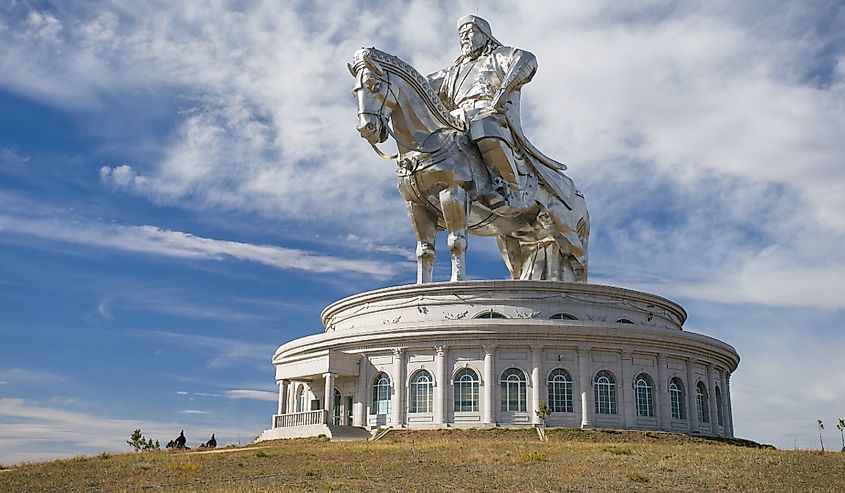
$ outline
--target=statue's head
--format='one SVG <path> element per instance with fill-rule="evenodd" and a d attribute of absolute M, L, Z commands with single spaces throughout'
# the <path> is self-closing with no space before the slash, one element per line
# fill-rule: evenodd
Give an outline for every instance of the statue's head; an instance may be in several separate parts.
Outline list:
<path fill-rule="evenodd" d="M 497 45 L 501 45 L 493 36 L 489 23 L 483 18 L 473 15 L 468 15 L 461 18 L 458 22 L 458 31 L 462 55 L 467 56 L 472 55 L 476 55 L 491 43 Z"/>

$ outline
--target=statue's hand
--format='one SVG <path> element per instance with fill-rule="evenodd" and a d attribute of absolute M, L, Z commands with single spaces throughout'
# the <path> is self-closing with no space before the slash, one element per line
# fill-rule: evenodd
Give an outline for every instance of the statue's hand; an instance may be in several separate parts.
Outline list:
<path fill-rule="evenodd" d="M 504 113 L 505 109 L 508 102 L 508 96 L 506 92 L 499 91 L 494 98 L 493 103 L 493 107 L 497 112 Z"/>

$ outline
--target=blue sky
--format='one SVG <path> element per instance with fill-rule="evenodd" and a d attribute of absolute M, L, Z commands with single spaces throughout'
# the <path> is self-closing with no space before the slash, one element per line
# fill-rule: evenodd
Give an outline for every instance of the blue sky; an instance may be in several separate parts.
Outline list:
<path fill-rule="evenodd" d="M 732 380 L 736 434 L 786 448 L 815 446 L 815 419 L 824 418 L 828 443 L 837 443 L 834 419 L 845 416 L 845 309 L 845 259 L 845 10 L 841 2 L 446 2 L 48 2 L 0 0 L 0 451 L 0 463 L 119 449 L 134 427 L 165 442 L 184 429 L 194 444 L 215 433 L 222 443 L 250 440 L 269 425 L 276 394 L 270 358 L 278 344 L 321 330 L 319 311 L 331 301 L 364 290 L 414 281 L 413 239 L 390 165 L 380 161 L 357 135 L 352 81 L 344 65 L 358 47 L 374 45 L 430 72 L 450 64 L 458 51 L 454 22 L 468 11 L 488 18 L 498 39 L 536 54 L 540 71 L 522 93 L 525 131 L 545 153 L 569 164 L 569 174 L 586 194 L 592 220 L 591 281 L 653 292 L 682 303 L 691 315 L 685 328 L 726 340 L 743 358 Z M 506 271 L 491 241 L 471 238 L 468 271 L 472 278 L 505 278 Z M 447 278 L 446 254 L 441 253 L 435 275 Z"/>

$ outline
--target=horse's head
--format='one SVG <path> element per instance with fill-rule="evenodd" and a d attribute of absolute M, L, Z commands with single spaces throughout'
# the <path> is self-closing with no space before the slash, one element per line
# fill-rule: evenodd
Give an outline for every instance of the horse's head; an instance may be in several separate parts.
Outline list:
<path fill-rule="evenodd" d="M 390 117 L 393 105 L 388 102 L 390 91 L 388 73 L 371 57 L 368 49 L 362 48 L 356 52 L 348 66 L 350 73 L 357 79 L 352 91 L 358 102 L 358 113 L 359 123 L 357 128 L 362 137 L 372 144 L 381 143 L 387 139 L 387 123 Z"/>

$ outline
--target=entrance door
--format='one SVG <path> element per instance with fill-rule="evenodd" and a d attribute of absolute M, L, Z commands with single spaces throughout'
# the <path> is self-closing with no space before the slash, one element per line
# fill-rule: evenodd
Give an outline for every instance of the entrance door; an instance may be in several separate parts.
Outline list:
<path fill-rule="evenodd" d="M 334 401 L 333 418 L 332 423 L 335 425 L 341 425 L 341 415 L 342 398 L 341 394 L 339 390 L 335 389 L 334 392 Z"/>
<path fill-rule="evenodd" d="M 346 426 L 352 426 L 353 420 L 353 397 L 348 396 L 346 402 Z"/>

